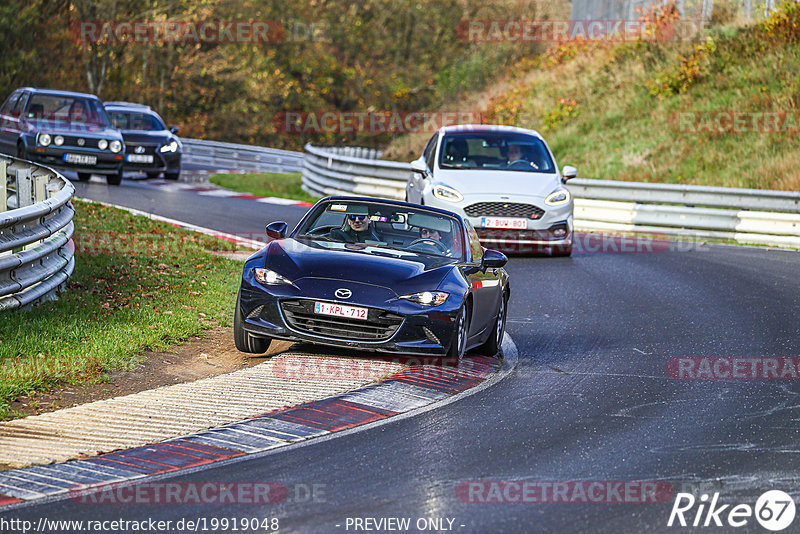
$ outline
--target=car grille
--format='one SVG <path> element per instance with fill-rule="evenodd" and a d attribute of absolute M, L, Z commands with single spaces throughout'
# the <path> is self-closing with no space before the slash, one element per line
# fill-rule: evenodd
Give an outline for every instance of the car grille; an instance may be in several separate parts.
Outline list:
<path fill-rule="evenodd" d="M 128 154 L 140 154 L 144 155 L 146 154 L 151 155 L 155 155 L 156 151 L 157 145 L 150 145 L 130 144 L 126 143 L 126 148 L 125 152 Z M 142 152 L 137 152 L 134 150 L 138 147 L 141 147 L 145 150 Z"/>
<path fill-rule="evenodd" d="M 308 334 L 339 339 L 357 341 L 384 341 L 390 339 L 400 327 L 403 321 L 403 316 L 370 307 L 367 320 L 353 319 L 318 314 L 314 314 L 314 301 L 295 300 L 281 301 L 281 308 L 287 324 L 296 330 Z"/>
<path fill-rule="evenodd" d="M 526 218 L 537 219 L 541 218 L 545 211 L 535 205 L 518 203 L 490 202 L 481 202 L 469 206 L 465 208 L 466 214 L 471 217 L 488 216 Z"/>
<path fill-rule="evenodd" d="M 63 147 L 77 147 L 87 149 L 91 149 L 98 150 L 98 138 L 77 136 L 61 135 L 64 139 Z M 78 142 L 79 138 L 84 140 L 84 144 L 81 146 Z M 59 147 L 53 143 L 53 144 L 50 146 Z M 53 135 L 54 138 L 57 135 Z"/>

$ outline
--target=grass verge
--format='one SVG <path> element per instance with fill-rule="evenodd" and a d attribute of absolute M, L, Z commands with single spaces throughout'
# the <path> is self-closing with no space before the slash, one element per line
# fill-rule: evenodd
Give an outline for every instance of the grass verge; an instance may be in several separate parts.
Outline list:
<path fill-rule="evenodd" d="M 213 326 L 230 324 L 241 272 L 241 263 L 214 255 L 211 251 L 235 249 L 233 244 L 98 204 L 75 201 L 75 221 L 76 268 L 67 290 L 58 299 L 27 311 L 4 314 L 0 326 L 0 418 L 7 419 L 17 416 L 9 409 L 9 401 L 32 392 L 45 391 L 57 385 L 105 380 L 109 370 L 134 368 L 142 351 L 163 349 Z"/>
<path fill-rule="evenodd" d="M 239 192 L 252 194 L 256 196 L 267 196 L 291 199 L 301 201 L 315 203 L 319 198 L 308 194 L 302 188 L 301 173 L 251 173 L 249 174 L 218 174 L 211 177 L 210 182 L 216 185 Z"/>

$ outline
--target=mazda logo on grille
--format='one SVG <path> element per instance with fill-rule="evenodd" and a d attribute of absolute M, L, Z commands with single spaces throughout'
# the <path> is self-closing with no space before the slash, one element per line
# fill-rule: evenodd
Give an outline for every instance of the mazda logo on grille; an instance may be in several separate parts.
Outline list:
<path fill-rule="evenodd" d="M 349 299 L 352 295 L 352 294 L 351 290 L 344 288 L 340 288 L 335 291 L 335 295 L 337 298 L 344 299 Z"/>
<path fill-rule="evenodd" d="M 142 146 L 136 146 L 134 150 L 135 153 L 138 154 L 142 154 L 145 152 L 145 148 Z"/>
<path fill-rule="evenodd" d="M 84 146 L 85 144 L 85 139 L 81 138 L 80 137 L 77 141 L 78 146 Z"/>

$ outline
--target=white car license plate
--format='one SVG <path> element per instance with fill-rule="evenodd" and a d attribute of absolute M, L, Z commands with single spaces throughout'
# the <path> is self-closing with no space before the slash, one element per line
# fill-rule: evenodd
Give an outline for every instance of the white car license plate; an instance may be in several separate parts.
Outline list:
<path fill-rule="evenodd" d="M 63 157 L 64 161 L 68 163 L 88 165 L 95 165 L 97 161 L 97 157 L 92 155 L 86 155 L 66 153 Z"/>
<path fill-rule="evenodd" d="M 509 229 L 527 229 L 527 219 L 523 218 L 499 218 L 483 217 L 481 220 L 481 226 L 484 228 Z"/>
<path fill-rule="evenodd" d="M 153 155 L 151 155 L 127 154 L 126 157 L 127 161 L 133 163 L 154 163 Z"/>
<path fill-rule="evenodd" d="M 320 302 L 315 302 L 315 313 L 318 314 L 329 315 L 348 318 L 366 320 L 368 317 L 368 308 L 363 308 Z"/>

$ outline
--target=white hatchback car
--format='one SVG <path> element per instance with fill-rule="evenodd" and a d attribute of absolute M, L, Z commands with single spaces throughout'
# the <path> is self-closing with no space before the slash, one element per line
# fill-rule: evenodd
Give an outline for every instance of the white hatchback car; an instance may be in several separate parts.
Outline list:
<path fill-rule="evenodd" d="M 443 208 L 458 213 L 475 227 L 483 246 L 513 253 L 544 253 L 566 256 L 571 255 L 573 239 L 573 197 L 563 183 L 578 175 L 575 167 L 565 166 L 560 173 L 551 150 L 538 132 L 510 126 L 478 125 L 461 125 L 442 128 L 429 140 L 420 158 L 411 163 L 413 172 L 406 187 L 406 201 Z"/>

